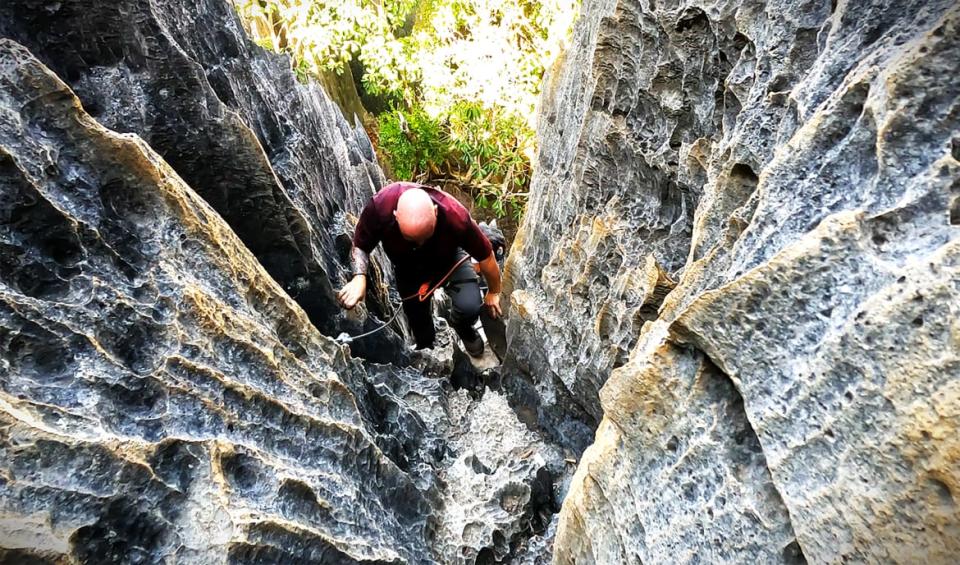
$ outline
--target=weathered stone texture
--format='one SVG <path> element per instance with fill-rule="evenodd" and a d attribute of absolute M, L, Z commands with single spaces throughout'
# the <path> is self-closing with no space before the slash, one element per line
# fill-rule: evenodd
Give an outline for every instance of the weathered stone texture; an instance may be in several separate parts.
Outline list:
<path fill-rule="evenodd" d="M 405 368 L 354 361 L 326 335 L 369 327 L 388 309 L 382 285 L 368 303 L 375 316 L 346 319 L 334 305 L 351 218 L 382 179 L 365 136 L 347 124 L 319 88 L 297 85 L 283 60 L 250 46 L 225 1 L 39 2 L 0 3 L 0 34 L 21 40 L 0 42 L 0 462 L 0 560 L 381 563 L 540 561 L 551 547 L 561 563 L 949 562 L 960 553 L 960 386 L 960 82 L 960 9 L 953 0 L 588 1 L 570 50 L 549 81 L 540 128 L 542 146 L 528 214 L 511 253 L 509 351 L 503 370 L 503 391 L 458 390 L 424 376 L 457 372 L 453 340 Z M 385 334 L 354 352 L 385 361 L 402 357 L 401 336 Z M 568 463 L 580 459 L 560 516 L 550 520 Z M 548 433 L 562 449 L 542 444 L 538 431 Z"/>
<path fill-rule="evenodd" d="M 508 359 L 504 379 L 515 405 L 537 411 L 526 418 L 576 445 L 602 412 L 594 443 L 584 454 L 560 516 L 553 557 L 562 563 L 661 562 L 949 562 L 958 552 L 960 466 L 956 457 L 960 331 L 957 324 L 960 169 L 960 88 L 956 75 L 960 11 L 954 1 L 662 2 L 610 0 L 585 4 L 570 53 L 549 81 L 540 130 L 542 144 L 529 212 L 508 263 L 511 297 Z M 651 259 L 664 272 L 625 291 L 621 281 Z"/>
<path fill-rule="evenodd" d="M 447 555 L 456 555 L 466 563 L 484 563 L 508 561 L 514 548 L 529 535 L 527 522 L 517 519 L 518 513 L 534 523 L 537 529 L 546 528 L 545 521 L 558 510 L 552 485 L 555 466 L 561 459 L 555 447 L 549 447 L 517 420 L 505 397 L 494 391 L 487 392 L 479 402 L 472 400 L 464 390 L 452 395 L 448 404 L 451 423 L 461 431 L 451 437 L 449 444 L 458 455 L 447 463 L 442 472 L 442 480 L 457 487 L 446 490 L 443 507 L 449 509 L 439 526 L 441 538 L 457 545 L 441 551 Z"/>
<path fill-rule="evenodd" d="M 624 364 L 644 322 L 656 310 L 661 293 L 646 285 L 651 262 L 665 274 L 680 269 L 688 252 L 694 209 L 704 174 L 701 170 L 678 176 L 678 148 L 714 132 L 720 117 L 714 107 L 715 88 L 725 71 L 712 50 L 715 42 L 700 11 L 692 9 L 676 27 L 666 30 L 636 2 L 597 2 L 586 5 L 566 61 L 547 85 L 540 122 L 541 149 L 530 203 L 508 264 L 508 290 L 516 306 L 510 317 L 511 353 L 505 365 L 522 374 L 535 392 L 515 394 L 517 405 L 537 404 L 540 422 L 575 453 L 582 452 L 602 414 L 596 395 L 612 368 Z M 695 83 L 683 80 L 696 75 Z"/>
<path fill-rule="evenodd" d="M 336 304 L 334 293 L 350 270 L 346 260 L 352 228 L 350 221 L 385 180 L 361 125 L 350 126 L 318 84 L 299 85 L 286 57 L 265 52 L 248 40 L 230 3 L 222 0 L 124 0 L 117 2 L 19 0 L 0 4 L 0 37 L 10 37 L 27 47 L 73 88 L 90 114 L 110 130 L 138 133 L 221 215 L 284 290 L 300 304 L 318 330 L 332 337 L 345 330 L 355 333 L 374 328 L 390 309 L 386 285 L 393 276 L 387 263 L 376 261 L 368 302 L 374 316 L 347 315 Z M 354 353 L 383 362 L 398 360 L 402 350 L 402 336 L 391 329 L 352 344 Z"/>
<path fill-rule="evenodd" d="M 0 561 L 26 562 L 353 563 L 461 563 L 508 558 L 531 532 L 542 530 L 558 505 L 551 481 L 563 463 L 558 452 L 526 429 L 496 392 L 475 400 L 414 369 L 360 362 L 319 331 L 217 213 L 139 136 L 109 131 L 86 113 L 70 88 L 21 45 L 0 39 L 0 268 L 0 520 Z M 432 367 L 453 368 L 453 358 L 433 361 Z M 452 347 L 433 354 L 452 356 Z"/>
<path fill-rule="evenodd" d="M 561 562 L 638 563 L 667 558 L 674 562 L 741 562 L 752 559 L 762 562 L 790 561 L 797 550 L 787 513 L 764 464 L 764 455 L 730 380 L 699 352 L 683 350 L 661 338 L 653 350 L 619 369 L 603 390 L 605 417 L 597 434 L 597 440 L 578 469 L 568 496 L 577 503 L 560 524 L 560 539 L 553 558 Z"/>
<path fill-rule="evenodd" d="M 327 562 L 422 560 L 430 555 L 423 542 L 428 508 L 426 497 L 368 436 L 353 396 L 341 379 L 362 371 L 332 341 L 321 336 L 215 212 L 189 188 L 163 160 L 135 135 L 111 133 L 85 114 L 69 89 L 20 45 L 0 39 L 0 184 L 3 201 L 0 237 L 3 262 L 0 302 L 2 458 L 0 546 L 53 558 L 67 556 L 87 562 L 180 560 L 258 562 L 281 560 Z"/>
<path fill-rule="evenodd" d="M 889 218 L 841 214 L 825 220 L 802 245 L 794 246 L 724 288 L 698 298 L 678 320 L 690 339 L 737 379 L 749 416 L 764 447 L 768 465 L 783 496 L 803 550 L 811 561 L 951 562 L 960 550 L 960 512 L 953 497 L 960 485 L 960 283 L 960 238 L 935 243 L 902 265 L 875 242 L 877 231 L 889 233 Z M 929 228 L 944 220 L 944 197 L 936 196 L 922 223 Z M 790 324 L 772 325 L 764 313 L 792 312 Z M 738 320 L 720 316 L 718 312 L 738 312 Z"/>

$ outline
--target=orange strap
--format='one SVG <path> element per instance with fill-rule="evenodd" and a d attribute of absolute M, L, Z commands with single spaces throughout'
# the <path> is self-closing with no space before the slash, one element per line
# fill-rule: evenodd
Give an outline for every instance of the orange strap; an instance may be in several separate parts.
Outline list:
<path fill-rule="evenodd" d="M 436 290 L 445 283 L 458 267 L 471 258 L 469 255 L 465 255 L 441 278 L 439 282 L 431 288 L 429 282 L 423 283 L 416 294 L 411 295 L 407 297 L 402 298 L 402 301 L 410 300 L 414 298 L 418 298 L 420 302 L 424 302 L 429 299 Z"/>
<path fill-rule="evenodd" d="M 424 283 L 416 294 L 403 298 L 402 301 L 409 300 L 418 297 L 421 302 L 426 301 L 453 273 L 462 264 L 469 259 L 469 254 L 460 259 L 440 281 L 434 286 L 430 288 L 429 282 Z M 356 336 L 350 336 L 344 332 L 336 338 L 338 342 L 347 344 L 382 330 L 391 324 L 397 317 L 401 310 L 396 306 L 394 315 L 386 322 L 375 329 Z"/>

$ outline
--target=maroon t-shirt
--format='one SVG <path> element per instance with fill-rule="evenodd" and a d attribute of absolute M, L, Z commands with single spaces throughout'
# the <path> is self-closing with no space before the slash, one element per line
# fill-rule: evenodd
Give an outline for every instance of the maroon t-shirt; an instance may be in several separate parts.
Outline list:
<path fill-rule="evenodd" d="M 362 211 L 353 239 L 354 246 L 370 254 L 381 241 L 387 255 L 392 261 L 398 277 L 418 285 L 424 282 L 436 282 L 451 269 L 457 258 L 457 249 L 461 248 L 478 261 L 488 258 L 492 252 L 492 246 L 464 206 L 453 197 L 437 189 L 412 183 L 398 182 L 386 186 L 373 196 Z M 420 248 L 403 238 L 393 213 L 400 195 L 411 188 L 420 188 L 426 191 L 438 208 L 436 226 L 433 234 Z"/>

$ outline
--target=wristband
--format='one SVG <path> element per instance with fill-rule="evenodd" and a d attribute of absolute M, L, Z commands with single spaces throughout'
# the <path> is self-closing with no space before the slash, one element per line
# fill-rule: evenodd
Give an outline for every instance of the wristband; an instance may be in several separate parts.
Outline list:
<path fill-rule="evenodd" d="M 362 276 L 366 277 L 368 275 L 365 273 L 353 273 L 354 278 L 355 277 L 358 276 Z"/>

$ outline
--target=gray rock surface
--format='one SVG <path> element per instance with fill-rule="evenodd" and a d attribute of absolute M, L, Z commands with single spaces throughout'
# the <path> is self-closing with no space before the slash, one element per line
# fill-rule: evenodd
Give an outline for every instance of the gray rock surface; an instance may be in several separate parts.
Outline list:
<path fill-rule="evenodd" d="M 448 509 L 439 525 L 440 539 L 453 541 L 453 546 L 441 550 L 443 554 L 457 557 L 457 561 L 469 563 L 499 562 L 512 556 L 513 549 L 528 536 L 531 520 L 539 530 L 545 528 L 550 516 L 556 512 L 553 478 L 562 459 L 556 447 L 546 445 L 517 420 L 505 397 L 496 392 L 489 391 L 478 401 L 474 401 L 464 389 L 448 397 L 448 413 L 451 424 L 458 432 L 449 435 L 449 444 L 456 456 L 448 460 L 441 472 L 445 484 L 458 486 L 446 490 L 443 507 Z"/>
<path fill-rule="evenodd" d="M 0 4 L 0 37 L 9 37 L 24 45 L 68 83 L 93 117 L 114 131 L 136 133 L 155 149 L 226 221 L 285 291 L 299 303 L 315 326 L 326 335 L 335 336 L 343 330 L 355 334 L 372 329 L 392 313 L 386 283 L 392 280 L 392 271 L 378 253 L 367 304 L 371 314 L 346 315 L 336 304 L 334 294 L 350 271 L 347 259 L 352 228 L 351 220 L 385 180 L 361 125 L 351 126 L 319 86 L 298 84 L 287 58 L 264 51 L 248 40 L 230 3 L 222 0 L 122 0 L 117 2 L 18 0 Z M 354 353 L 384 363 L 401 357 L 403 332 L 391 329 L 351 344 Z"/>
<path fill-rule="evenodd" d="M 677 176 L 677 148 L 687 138 L 699 138 L 713 131 L 717 116 L 703 103 L 712 101 L 720 72 L 711 53 L 697 46 L 709 40 L 701 26 L 684 31 L 684 46 L 665 52 L 643 53 L 642 48 L 659 43 L 658 27 L 636 2 L 592 2 L 585 6 L 564 63 L 545 88 L 539 131 L 541 147 L 527 211 L 508 261 L 507 282 L 513 304 L 508 329 L 510 351 L 504 369 L 524 378 L 512 381 L 514 403 L 526 410 L 561 443 L 578 454 L 592 441 L 592 433 L 603 414 L 596 394 L 611 370 L 625 362 L 645 321 L 655 317 L 659 302 L 672 283 L 668 274 L 682 266 L 688 250 L 696 200 L 703 176 Z M 684 90 L 683 76 L 697 76 L 688 93 Z M 654 103 L 658 96 L 668 101 L 667 106 Z"/>
<path fill-rule="evenodd" d="M 389 308 L 383 284 L 355 319 L 334 307 L 352 218 L 381 179 L 366 137 L 347 123 L 318 87 L 297 85 L 284 60 L 251 47 L 224 1 L 126 0 L 116 3 L 25 0 L 0 4 L 0 34 L 22 41 L 0 40 L 0 511 L 0 561 L 321 563 L 544 562 L 549 551 L 557 563 L 951 562 L 960 551 L 960 325 L 960 85 L 953 79 L 960 56 L 960 7 L 948 0 L 593 2 L 586 4 L 571 49 L 552 73 L 545 93 L 539 166 L 527 217 L 510 255 L 508 353 L 500 375 L 475 373 L 448 330 L 436 351 L 412 355 L 409 367 L 360 361 L 326 336 L 372 326 Z M 389 362 L 406 357 L 399 333 L 363 344 L 354 353 Z"/>
<path fill-rule="evenodd" d="M 347 349 L 317 331 L 302 308 L 277 283 L 221 217 L 137 134 L 110 131 L 87 114 L 70 88 L 20 44 L 0 38 L 0 374 L 0 559 L 5 562 L 374 563 L 464 563 L 509 558 L 527 536 L 542 530 L 559 504 L 551 482 L 563 463 L 556 448 L 549 447 L 518 420 L 501 395 L 449 390 L 449 372 L 455 366 L 452 332 L 425 367 L 439 375 L 352 359 Z"/>
<path fill-rule="evenodd" d="M 730 380 L 701 353 L 671 344 L 662 333 L 658 342 L 651 335 L 643 339 L 645 350 L 617 371 L 601 392 L 605 415 L 598 430 L 596 442 L 587 450 L 574 478 L 558 525 L 554 562 L 638 563 L 651 562 L 764 563 L 801 561 L 788 513 L 765 464 L 764 451 L 744 412 L 743 403 Z"/>
<path fill-rule="evenodd" d="M 540 127 L 541 149 L 529 209 L 507 263 L 511 304 L 504 386 L 528 421 L 577 449 L 599 421 L 593 445 L 584 453 L 559 518 L 553 557 L 559 563 L 666 562 L 950 562 L 958 552 L 960 471 L 955 440 L 960 422 L 957 246 L 960 239 L 960 92 L 956 83 L 959 8 L 953 1 L 690 1 L 675 3 L 611 0 L 586 3 L 569 52 L 548 81 Z"/>
<path fill-rule="evenodd" d="M 430 506 L 425 492 L 376 445 L 344 380 L 364 379 L 362 367 L 311 326 L 305 316 L 214 211 L 139 137 L 109 131 L 85 114 L 69 89 L 20 45 L 0 39 L 0 182 L 3 214 L 0 230 L 4 262 L 0 287 L 0 336 L 5 354 L 0 362 L 0 451 L 1 547 L 47 558 L 94 562 L 151 562 L 172 559 L 194 562 L 419 562 L 431 557 L 424 541 Z"/>

